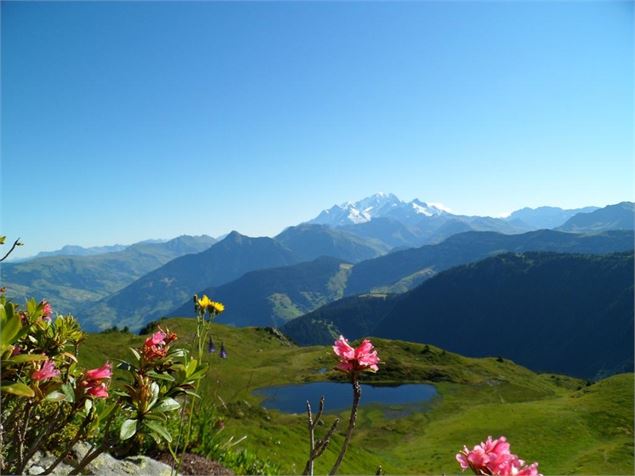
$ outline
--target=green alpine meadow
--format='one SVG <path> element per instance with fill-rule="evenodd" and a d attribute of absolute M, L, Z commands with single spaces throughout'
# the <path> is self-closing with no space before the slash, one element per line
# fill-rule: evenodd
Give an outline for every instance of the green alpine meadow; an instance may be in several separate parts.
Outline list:
<path fill-rule="evenodd" d="M 379 355 L 387 358 L 380 371 L 362 381 L 380 385 L 427 383 L 434 385 L 438 394 L 415 413 L 400 417 L 404 407 L 372 405 L 363 409 L 350 452 L 342 467 L 343 474 L 367 474 L 381 466 L 386 473 L 413 474 L 457 473 L 454 453 L 467 441 L 476 441 L 484 435 L 504 433 L 525 456 L 540 461 L 540 470 L 546 474 L 585 474 L 597 472 L 599 467 L 608 474 L 629 474 L 633 469 L 633 373 L 623 373 L 593 382 L 564 375 L 535 373 L 509 360 L 495 357 L 469 358 L 429 345 L 398 340 L 372 339 Z M 202 388 L 203 402 L 209 402 L 214 422 L 224 422 L 223 438 L 245 439 L 239 446 L 282 474 L 300 473 L 306 457 L 306 427 L 305 413 L 289 414 L 260 407 L 261 400 L 253 391 L 265 387 L 323 381 L 342 381 L 340 374 L 333 370 L 332 349 L 328 346 L 297 347 L 271 328 L 236 328 L 214 324 L 210 331 L 215 341 L 224 342 L 229 356 L 226 360 L 209 353 L 210 366 Z M 79 355 L 80 363 L 93 368 L 106 358 L 125 357 L 126 349 L 142 342 L 145 337 L 116 332 L 87 335 L 85 346 L 92 350 Z M 161 322 L 179 334 L 181 342 L 192 342 L 195 330 L 191 319 L 176 318 Z M 332 450 L 328 449 L 316 468 L 318 474 L 327 472 L 342 436 L 336 435 Z M 325 401 L 324 433 L 335 417 L 346 418 L 346 412 L 328 412 L 329 399 Z M 204 444 L 198 449 L 204 456 L 208 450 Z"/>

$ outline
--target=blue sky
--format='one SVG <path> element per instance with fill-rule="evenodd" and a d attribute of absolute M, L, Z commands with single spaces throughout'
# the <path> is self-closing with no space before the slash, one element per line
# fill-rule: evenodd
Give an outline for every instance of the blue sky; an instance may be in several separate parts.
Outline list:
<path fill-rule="evenodd" d="M 250 235 L 275 234 L 284 227 L 310 218 L 334 203 L 358 199 L 378 191 L 393 192 L 401 198 L 440 202 L 460 213 L 496 215 L 526 206 L 553 205 L 567 207 L 603 205 L 633 198 L 633 3 L 605 1 L 601 2 L 217 3 L 2 3 L 2 234 L 23 237 L 22 256 L 67 244 L 100 245 L 187 234 L 221 234 L 233 228 Z"/>

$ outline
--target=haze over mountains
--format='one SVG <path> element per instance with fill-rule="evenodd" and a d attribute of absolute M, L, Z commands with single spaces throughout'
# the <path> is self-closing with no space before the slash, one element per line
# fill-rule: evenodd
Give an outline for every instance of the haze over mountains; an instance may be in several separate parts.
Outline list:
<path fill-rule="evenodd" d="M 520 224 L 522 226 L 529 226 L 538 229 L 546 229 L 555 228 L 562 225 L 570 218 L 579 213 L 585 214 L 595 211 L 599 207 L 587 207 L 575 209 L 564 209 L 556 207 L 550 207 L 549 206 L 534 208 L 525 208 L 512 212 L 506 219 L 507 221 Z"/>
<path fill-rule="evenodd" d="M 442 207 L 415 199 L 405 203 L 392 194 L 377 194 L 360 201 L 332 207 L 308 222 L 289 227 L 274 237 L 251 238 L 234 231 L 217 241 L 210 237 L 181 237 L 162 243 L 138 243 L 123 250 L 83 256 L 45 256 L 22 262 L 4 263 L 1 269 L 2 283 L 11 297 L 47 297 L 59 312 L 73 312 L 88 330 L 107 329 L 114 325 L 135 330 L 164 316 L 192 315 L 192 294 L 204 292 L 226 303 L 226 311 L 219 321 L 239 326 L 282 326 L 301 343 L 324 342 L 340 331 L 352 336 L 369 334 L 401 299 L 437 280 L 437 276 L 455 268 L 508 253 L 550 252 L 601 256 L 633 250 L 633 203 L 626 202 L 601 208 L 591 207 L 570 210 L 548 207 L 518 210 L 505 218 L 454 215 Z M 408 314 L 409 321 L 428 307 L 428 300 L 420 301 L 421 310 Z M 556 268 L 550 268 L 554 274 L 544 281 L 563 286 L 566 281 L 555 280 Z M 599 364 L 589 362 L 584 372 L 601 372 Z M 536 275 L 528 274 L 523 286 L 531 286 Z M 510 262 L 522 269 L 530 269 L 523 260 Z M 614 322 L 624 323 L 624 304 L 620 300 L 621 317 Z M 563 267 L 575 267 L 575 262 L 562 258 Z M 92 251 L 67 249 L 69 253 L 98 253 Z M 612 361 L 605 364 L 616 370 L 621 364 Z M 474 309 L 485 308 L 485 304 L 475 300 Z M 413 332 L 412 339 L 428 339 L 427 335 L 419 336 Z M 585 266 L 579 272 L 590 273 L 593 267 Z M 338 318 L 341 311 L 355 319 Z M 469 319 L 453 314 L 453 319 Z"/>
<path fill-rule="evenodd" d="M 297 255 L 274 240 L 266 237 L 254 238 L 247 237 L 236 232 L 232 232 L 222 241 L 200 253 L 190 254 L 177 258 L 149 273 L 124 288 L 92 305 L 84 312 L 86 325 L 91 329 L 109 327 L 111 323 L 136 328 L 165 314 L 187 299 L 191 301 L 192 295 L 205 287 L 221 285 L 253 270 L 293 264 L 300 261 Z"/>
<path fill-rule="evenodd" d="M 40 298 L 44 296 L 56 305 L 57 311 L 76 313 L 81 305 L 87 302 L 93 302 L 118 290 L 146 274 L 177 257 L 206 249 L 215 243 L 214 239 L 205 235 L 195 237 L 184 235 L 165 242 L 142 242 L 131 245 L 120 251 L 82 256 L 70 255 L 48 256 L 31 259 L 27 261 L 3 263 L 0 269 L 3 286 L 7 287 L 8 295 L 20 300 L 31 296 Z"/>

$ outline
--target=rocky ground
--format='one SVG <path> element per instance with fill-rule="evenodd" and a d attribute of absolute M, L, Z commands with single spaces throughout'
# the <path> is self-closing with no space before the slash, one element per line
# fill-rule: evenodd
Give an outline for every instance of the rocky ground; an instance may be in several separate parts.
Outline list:
<path fill-rule="evenodd" d="M 84 474 L 94 474 L 102 476 L 135 475 L 170 476 L 171 472 L 171 456 L 163 455 L 160 461 L 144 456 L 133 456 L 122 459 L 117 459 L 107 453 L 103 453 L 90 463 L 85 469 Z M 216 462 L 198 455 L 186 454 L 179 474 L 186 475 L 209 475 L 230 476 L 234 474 Z M 34 475 L 43 474 L 48 467 L 55 461 L 55 456 L 51 454 L 38 452 L 33 458 L 25 474 Z M 79 461 L 89 449 L 89 445 L 79 442 L 73 449 L 73 453 L 67 462 L 60 463 L 51 474 L 56 475 L 68 475 L 75 467 L 69 464 L 72 460 Z"/>

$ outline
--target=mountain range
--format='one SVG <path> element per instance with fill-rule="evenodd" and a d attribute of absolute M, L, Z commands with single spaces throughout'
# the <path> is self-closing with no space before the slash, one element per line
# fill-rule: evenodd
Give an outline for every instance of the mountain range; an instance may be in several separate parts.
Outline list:
<path fill-rule="evenodd" d="M 548 207 L 518 210 L 505 219 L 456 215 L 440 206 L 417 200 L 403 202 L 391 194 L 377 194 L 366 199 L 326 210 L 309 222 L 287 228 L 275 237 L 252 238 L 233 231 L 218 242 L 210 237 L 182 237 L 163 243 L 138 243 L 119 251 L 83 256 L 47 256 L 19 263 L 4 263 L 1 269 L 2 282 L 10 297 L 21 299 L 26 296 L 45 297 L 54 303 L 57 311 L 74 313 L 88 330 L 106 329 L 114 325 L 136 329 L 167 315 L 191 315 L 192 294 L 205 292 L 227 304 L 227 310 L 220 321 L 236 325 L 306 325 L 305 317 L 314 312 L 329 313 L 340 305 L 357 317 L 358 328 L 369 330 L 368 324 L 377 315 L 370 311 L 378 302 L 388 309 L 395 301 L 394 294 L 406 293 L 446 270 L 508 252 L 544 252 L 601 254 L 633 250 L 633 203 L 626 202 L 600 209 L 592 208 L 565 210 Z M 535 229 L 545 224 L 576 232 Z"/>
<path fill-rule="evenodd" d="M 295 264 L 324 256 L 331 257 L 348 262 L 356 262 L 365 258 L 379 256 L 389 248 L 373 240 L 364 241 L 344 230 L 334 229 L 321 225 L 305 224 L 288 228 L 274 238 L 263 237 L 251 238 L 234 231 L 205 251 L 180 257 L 151 272 L 124 288 L 96 302 L 92 302 L 77 312 L 90 329 L 104 328 L 113 324 L 135 328 L 160 317 L 180 306 L 185 301 L 190 301 L 193 294 L 210 287 L 218 287 L 252 271 Z"/>
<path fill-rule="evenodd" d="M 76 245 L 66 245 L 57 250 L 40 252 L 33 257 L 28 259 L 40 258 L 48 256 L 85 256 L 102 254 L 121 251 L 129 247 L 125 245 L 115 244 L 116 245 L 111 245 L 91 247 L 84 247 Z"/>
<path fill-rule="evenodd" d="M 335 205 L 328 209 L 323 211 L 308 223 L 322 224 L 336 227 L 354 224 L 366 223 L 375 218 L 388 217 L 403 222 L 415 221 L 421 217 L 440 216 L 448 214 L 445 210 L 432 204 L 427 204 L 417 199 L 407 202 L 403 202 L 393 194 L 378 193 L 356 202 L 347 202 L 340 205 Z"/>
<path fill-rule="evenodd" d="M 561 373 L 586 378 L 596 378 L 633 369 L 633 251 L 603 255 L 586 255 L 555 253 L 507 253 L 446 270 L 403 295 L 363 295 L 341 299 L 288 323 L 281 329 L 296 342 L 306 345 L 327 343 L 343 332 L 350 338 L 372 336 L 401 339 L 435 345 L 471 356 L 503 356 L 537 371 Z"/>
<path fill-rule="evenodd" d="M 239 326 L 259 326 L 279 327 L 287 322 L 319 307 L 342 297 L 347 278 L 353 265 L 335 258 L 323 256 L 314 260 L 285 267 L 271 268 L 247 273 L 236 280 L 218 287 L 212 287 L 202 290 L 201 294 L 221 297 L 227 311 L 217 318 L 217 322 Z M 168 313 L 169 316 L 194 316 L 192 300 L 188 299 L 181 307 Z"/>
<path fill-rule="evenodd" d="M 574 209 L 565 209 L 554 207 L 525 208 L 515 211 L 505 218 L 498 218 L 483 216 L 468 216 L 455 214 L 444 207 L 414 199 L 408 202 L 402 201 L 393 194 L 379 193 L 355 202 L 347 202 L 324 210 L 306 223 L 327 225 L 334 228 L 342 228 L 363 238 L 379 240 L 392 247 L 416 247 L 425 244 L 438 243 L 455 234 L 468 231 L 491 231 L 508 234 L 513 234 L 542 229 L 551 229 L 561 227 L 563 231 L 604 231 L 612 229 L 633 229 L 631 210 L 629 219 L 628 201 L 613 207 L 623 207 L 614 213 L 613 221 L 593 219 L 593 223 L 586 223 L 583 217 L 580 226 L 566 225 L 569 219 L 598 211 L 598 207 L 586 207 Z"/>
<path fill-rule="evenodd" d="M 506 219 L 507 221 L 518 224 L 521 226 L 528 226 L 537 229 L 547 229 L 556 228 L 562 225 L 573 216 L 580 213 L 584 214 L 592 212 L 598 209 L 598 207 L 586 207 L 574 209 L 564 209 L 557 207 L 543 206 L 545 207 L 531 208 L 526 207 L 512 212 Z"/>
<path fill-rule="evenodd" d="M 503 252 L 546 251 L 600 254 L 633 249 L 633 231 L 619 230 L 593 234 L 578 234 L 549 230 L 539 230 L 521 234 L 511 235 L 489 232 L 469 232 L 456 234 L 438 244 L 402 250 L 359 263 L 352 270 L 345 289 L 346 296 L 373 291 L 386 292 L 402 292 L 410 289 L 424 280 L 443 270 Z"/>
<path fill-rule="evenodd" d="M 145 275 L 122 289 L 95 303 L 91 303 L 77 312 L 88 330 L 109 327 L 113 324 L 137 328 L 150 321 L 157 319 L 185 301 L 191 299 L 194 293 L 210 286 L 218 286 L 235 279 L 250 271 L 297 263 L 301 260 L 290 250 L 269 237 L 251 238 L 234 231 L 222 240 L 204 251 L 179 257 Z"/>
<path fill-rule="evenodd" d="M 308 222 L 338 227 L 363 224 L 379 218 L 389 218 L 405 224 L 415 224 L 423 219 L 433 217 L 453 217 L 468 221 L 479 221 L 479 219 L 490 219 L 497 223 L 507 222 L 521 230 L 555 228 L 562 225 L 570 218 L 579 213 L 591 213 L 599 208 L 591 206 L 574 209 L 563 209 L 559 207 L 546 206 L 535 208 L 523 208 L 515 211 L 505 218 L 494 218 L 490 217 L 457 215 L 442 205 L 424 202 L 416 198 L 408 202 L 402 201 L 395 194 L 378 193 L 355 202 L 346 202 L 324 210 Z"/>
<path fill-rule="evenodd" d="M 194 316 L 191 297 L 194 292 L 222 298 L 227 310 L 220 318 L 220 322 L 241 326 L 250 325 L 279 326 L 292 319 L 316 309 L 341 297 L 361 293 L 403 293 L 445 269 L 509 251 L 551 251 L 600 254 L 633 249 L 633 231 L 616 231 L 593 235 L 574 234 L 547 230 L 542 230 L 518 235 L 506 235 L 490 232 L 472 232 L 456 235 L 437 245 L 425 245 L 421 248 L 404 250 L 357 263 L 347 262 L 341 259 L 322 257 L 312 261 L 303 261 L 289 266 L 272 268 L 251 272 L 223 285 L 196 289 L 191 288 L 182 300 L 181 305 L 168 312 L 168 316 Z M 129 310 L 117 311 L 111 315 L 129 315 Z M 146 316 L 157 317 L 157 313 L 146 311 Z"/>
<path fill-rule="evenodd" d="M 22 300 L 27 297 L 46 298 L 54 303 L 58 312 L 76 312 L 85 302 L 93 302 L 115 292 L 175 258 L 208 248 L 215 243 L 214 239 L 206 235 L 198 236 L 184 235 L 165 242 L 142 242 L 131 245 L 120 251 L 78 256 L 70 255 L 48 256 L 30 259 L 26 261 L 3 263 L 0 269 L 2 280 L 2 286 L 7 288 L 8 295 L 16 299 Z"/>

